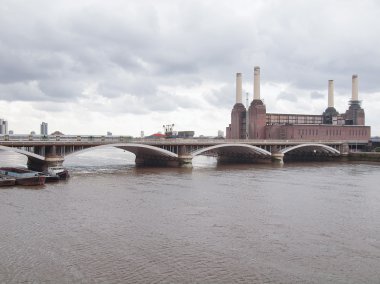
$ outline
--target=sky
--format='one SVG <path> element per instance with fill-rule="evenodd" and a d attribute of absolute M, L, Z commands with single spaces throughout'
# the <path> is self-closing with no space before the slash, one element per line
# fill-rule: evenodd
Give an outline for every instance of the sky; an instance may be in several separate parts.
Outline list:
<path fill-rule="evenodd" d="M 49 132 L 57 131 L 74 135 L 104 135 L 109 131 L 116 135 L 140 136 L 141 130 L 147 135 L 163 131 L 163 125 L 174 124 L 174 130 L 194 130 L 196 135 L 215 136 L 229 124 L 231 110 L 235 102 L 235 77 L 237 72 L 243 73 L 243 91 L 251 100 L 253 96 L 253 66 L 261 67 L 261 97 L 266 105 L 267 112 L 280 113 L 321 114 L 326 109 L 328 80 L 335 80 L 335 107 L 341 114 L 347 109 L 351 94 L 352 74 L 359 74 L 359 98 L 366 113 L 366 124 L 372 126 L 372 136 L 380 135 L 378 116 L 380 112 L 380 35 L 380 1 L 322 0 L 236 0 L 232 1 L 216 0 L 159 0 L 117 0 L 109 1 L 97 0 L 65 1 L 37 0 L 0 0 L 0 117 L 8 121 L 9 129 L 19 134 L 38 133 L 42 121 L 49 123 Z"/>

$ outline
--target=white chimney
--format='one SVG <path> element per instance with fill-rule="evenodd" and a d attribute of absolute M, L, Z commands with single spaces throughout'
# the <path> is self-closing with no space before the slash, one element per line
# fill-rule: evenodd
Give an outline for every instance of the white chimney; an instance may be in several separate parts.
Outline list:
<path fill-rule="evenodd" d="M 353 76 L 352 74 L 352 101 L 358 101 L 358 75 L 354 74 Z"/>
<path fill-rule="evenodd" d="M 236 103 L 242 103 L 242 74 L 240 73 L 236 73 Z"/>
<path fill-rule="evenodd" d="M 260 67 L 256 66 L 254 68 L 254 100 L 260 100 Z"/>
<path fill-rule="evenodd" d="M 333 80 L 329 80 L 328 83 L 328 106 L 329 108 L 333 108 L 334 106 L 334 82 Z"/>

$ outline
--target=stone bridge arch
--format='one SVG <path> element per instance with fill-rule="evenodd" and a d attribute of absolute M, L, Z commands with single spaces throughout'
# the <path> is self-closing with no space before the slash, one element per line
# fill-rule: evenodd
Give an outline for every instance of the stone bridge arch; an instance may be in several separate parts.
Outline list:
<path fill-rule="evenodd" d="M 332 158 L 337 157 L 341 155 L 340 151 L 330 146 L 322 144 L 314 143 L 308 143 L 304 144 L 290 146 L 282 149 L 277 153 L 273 154 L 274 157 L 278 156 L 282 156 L 281 160 L 282 159 L 286 161 L 294 160 L 295 161 L 321 160 L 331 159 Z"/>
<path fill-rule="evenodd" d="M 230 144 L 220 144 L 207 147 L 191 152 L 192 158 L 198 155 L 201 155 L 205 153 L 212 153 L 218 156 L 218 162 L 245 162 L 249 163 L 250 162 L 262 160 L 266 160 L 271 158 L 271 153 L 268 151 L 259 147 L 247 144 Z"/>
<path fill-rule="evenodd" d="M 307 144 L 303 144 L 287 147 L 279 151 L 280 153 L 285 154 L 291 151 L 303 148 L 308 148 L 312 150 L 319 149 L 332 154 L 336 155 L 340 155 L 341 154 L 340 151 L 330 146 L 329 146 L 322 144 L 313 143 L 309 143 Z"/>
<path fill-rule="evenodd" d="M 0 145 L 0 150 L 9 151 L 17 153 L 24 155 L 29 159 L 29 158 L 42 161 L 45 161 L 45 157 L 41 155 L 36 154 L 28 151 L 17 148 L 4 146 Z"/>
<path fill-rule="evenodd" d="M 66 155 L 76 155 L 82 153 L 91 151 L 97 149 L 108 148 L 112 147 L 124 150 L 128 152 L 133 153 L 136 157 L 135 161 L 136 165 L 164 165 L 178 162 L 178 155 L 174 153 L 164 149 L 157 147 L 144 144 L 122 143 L 118 143 L 114 144 L 110 144 L 90 147 L 82 149 L 74 150 Z"/>

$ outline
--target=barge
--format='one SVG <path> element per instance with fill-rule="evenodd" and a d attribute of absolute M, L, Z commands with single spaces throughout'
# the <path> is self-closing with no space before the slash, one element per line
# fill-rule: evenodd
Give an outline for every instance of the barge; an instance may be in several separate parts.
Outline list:
<path fill-rule="evenodd" d="M 3 186 L 10 186 L 15 185 L 16 179 L 13 177 L 8 176 L 6 175 L 0 174 L 0 187 Z"/>
<path fill-rule="evenodd" d="M 32 186 L 35 185 L 41 185 L 45 184 L 46 177 L 44 174 L 26 169 L 24 168 L 6 167 L 2 167 L 1 169 L 0 167 L 0 174 L 3 175 L 10 177 L 15 179 L 15 184 L 18 185 Z"/>

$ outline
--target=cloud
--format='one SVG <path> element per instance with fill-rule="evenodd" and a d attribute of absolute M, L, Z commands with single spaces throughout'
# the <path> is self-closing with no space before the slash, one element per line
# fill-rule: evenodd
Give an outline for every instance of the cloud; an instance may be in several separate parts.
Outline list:
<path fill-rule="evenodd" d="M 292 102 L 297 102 L 297 99 L 298 101 L 297 95 L 290 93 L 285 92 L 281 92 L 277 97 L 277 100 L 282 100 Z"/>
<path fill-rule="evenodd" d="M 314 91 L 310 93 L 310 98 L 313 99 L 322 99 L 326 97 L 325 95 L 319 92 L 315 91 Z"/>
<path fill-rule="evenodd" d="M 70 106 L 66 111 L 77 111 L 76 103 L 85 111 L 109 116 L 162 114 L 161 120 L 171 113 L 183 110 L 211 111 L 213 107 L 229 111 L 235 100 L 235 72 L 243 72 L 244 90 L 252 97 L 253 66 L 261 66 L 262 86 L 277 85 L 275 94 L 262 93 L 268 108 L 281 108 L 276 99 L 282 100 L 281 110 L 289 113 L 294 104 L 303 109 L 310 109 L 306 98 L 313 101 L 321 99 L 327 88 L 327 81 L 334 78 L 337 101 L 349 98 L 351 87 L 351 75 L 358 72 L 360 92 L 367 95 L 368 105 L 378 102 L 372 94 L 380 92 L 377 76 L 380 72 L 380 50 L 374 47 L 379 45 L 380 21 L 378 17 L 380 5 L 377 1 L 312 1 L 292 0 L 285 3 L 279 0 L 267 1 L 238 0 L 234 2 L 210 0 L 189 2 L 169 0 L 160 1 L 144 0 L 125 3 L 121 0 L 109 1 L 92 0 L 55 2 L 44 0 L 30 2 L 4 0 L 0 9 L 0 104 L 7 105 L 12 102 L 36 102 L 29 105 L 47 113 L 58 111 L 54 108 L 49 110 L 49 105 Z M 10 121 L 17 121 L 8 110 L 3 115 Z M 218 120 L 214 122 L 216 129 L 225 129 Z M 177 117 L 185 124 L 184 118 Z"/>

